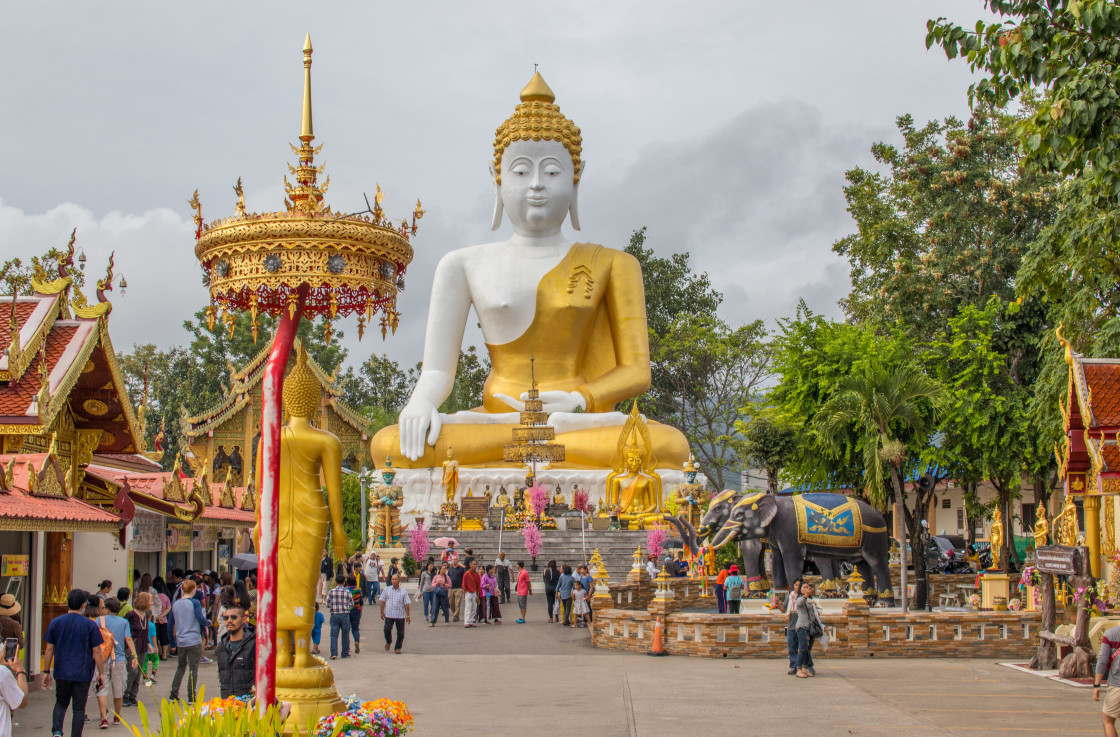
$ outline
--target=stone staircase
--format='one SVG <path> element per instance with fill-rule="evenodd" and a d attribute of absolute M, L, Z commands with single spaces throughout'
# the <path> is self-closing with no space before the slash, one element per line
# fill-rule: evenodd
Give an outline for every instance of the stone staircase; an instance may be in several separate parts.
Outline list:
<path fill-rule="evenodd" d="M 611 531 L 586 531 L 586 549 L 580 530 L 542 530 L 542 546 L 537 562 L 541 569 L 550 560 L 556 560 L 558 565 L 583 563 L 589 560 L 595 549 L 599 550 L 611 579 L 618 580 L 624 579 L 632 566 L 634 552 L 640 545 L 644 553 L 646 548 L 646 533 L 642 531 L 617 530 Z M 490 563 L 497 558 L 499 533 L 495 530 L 466 531 L 455 530 L 451 531 L 432 531 L 431 537 L 449 536 L 455 538 L 460 544 L 457 549 L 472 548 L 476 561 Z M 522 559 L 528 568 L 532 561 L 525 548 L 523 538 L 519 530 L 506 530 L 502 535 L 502 547 L 507 557 L 515 563 Z M 429 555 L 437 558 L 440 551 L 433 547 Z"/>

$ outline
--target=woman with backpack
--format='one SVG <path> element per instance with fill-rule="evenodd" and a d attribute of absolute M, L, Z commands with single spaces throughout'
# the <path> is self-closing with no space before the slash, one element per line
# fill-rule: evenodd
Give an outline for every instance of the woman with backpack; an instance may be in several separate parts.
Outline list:
<path fill-rule="evenodd" d="M 810 665 L 813 641 L 820 638 L 823 634 L 823 625 L 820 620 L 818 610 L 811 598 L 814 592 L 814 586 L 810 583 L 802 583 L 800 594 L 796 600 L 795 609 L 797 617 L 796 627 L 798 644 L 798 653 L 796 665 L 798 678 L 804 678 L 816 676 Z"/>
<path fill-rule="evenodd" d="M 798 671 L 797 666 L 799 647 L 797 632 L 797 616 L 796 603 L 799 596 L 802 583 L 802 578 L 797 578 L 791 585 L 786 605 L 787 623 L 786 627 L 787 647 L 789 666 L 788 675 L 796 675 Z M 813 663 L 810 651 L 807 667 L 812 672 Z"/>
<path fill-rule="evenodd" d="M 724 582 L 724 593 L 729 614 L 736 614 L 740 613 L 740 605 L 746 586 L 744 579 L 739 574 L 739 570 L 737 565 L 730 565 L 729 574 Z"/>

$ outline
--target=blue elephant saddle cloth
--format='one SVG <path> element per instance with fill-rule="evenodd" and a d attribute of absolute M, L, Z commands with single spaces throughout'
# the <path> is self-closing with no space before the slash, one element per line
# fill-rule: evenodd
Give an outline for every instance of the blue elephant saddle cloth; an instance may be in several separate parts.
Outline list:
<path fill-rule="evenodd" d="M 800 543 L 845 548 L 859 548 L 862 541 L 863 525 L 859 507 L 855 500 L 838 494 L 808 493 L 793 496 L 793 501 L 797 519 L 798 539 Z"/>

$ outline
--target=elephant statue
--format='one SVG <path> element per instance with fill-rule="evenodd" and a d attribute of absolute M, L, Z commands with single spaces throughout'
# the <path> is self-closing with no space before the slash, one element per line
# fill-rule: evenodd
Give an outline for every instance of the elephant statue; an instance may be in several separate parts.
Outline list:
<path fill-rule="evenodd" d="M 712 499 L 699 527 L 695 528 L 686 520 L 667 514 L 663 517 L 676 527 L 686 548 L 694 555 L 698 554 L 702 541 L 721 528 L 729 518 L 735 504 L 743 495 L 731 490 L 725 490 Z M 749 584 L 765 580 L 765 571 L 762 557 L 763 549 L 761 540 L 745 540 L 738 541 L 742 563 L 742 576 Z"/>
<path fill-rule="evenodd" d="M 676 527 L 685 546 L 693 555 L 697 555 L 702 542 L 720 530 L 730 517 L 735 504 L 743 498 L 744 493 L 726 490 L 712 499 L 699 527 L 693 528 L 688 522 L 666 514 L 664 518 Z M 749 585 L 765 580 L 765 568 L 763 560 L 763 540 L 756 538 L 740 538 L 738 543 L 742 565 L 742 575 Z M 782 558 L 779 551 L 771 545 L 774 589 L 781 591 L 787 590 L 790 582 L 786 580 Z M 832 559 L 814 558 L 824 581 L 839 580 L 838 570 Z M 871 580 L 869 572 L 861 571 L 867 580 Z"/>
<path fill-rule="evenodd" d="M 724 524 L 712 537 L 713 549 L 731 542 L 766 539 L 774 552 L 774 575 L 776 588 L 783 588 L 802 574 L 805 557 L 812 557 L 820 565 L 826 559 L 838 565 L 842 561 L 852 562 L 869 583 L 873 582 L 880 601 L 893 605 L 889 564 L 889 538 L 885 520 L 879 512 L 863 501 L 836 494 L 814 493 L 786 496 L 758 493 L 743 496 L 734 503 Z"/>

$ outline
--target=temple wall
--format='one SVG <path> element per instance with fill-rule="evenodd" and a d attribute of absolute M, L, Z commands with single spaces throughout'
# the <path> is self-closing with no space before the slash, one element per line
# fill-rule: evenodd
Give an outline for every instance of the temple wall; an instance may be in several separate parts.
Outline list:
<path fill-rule="evenodd" d="M 106 579 L 112 581 L 114 595 L 117 588 L 127 585 L 128 575 L 128 552 L 119 545 L 116 535 L 102 532 L 74 532 L 73 537 L 73 586 L 92 592 L 96 592 L 97 584 Z"/>
<path fill-rule="evenodd" d="M 1042 615 L 1037 612 L 919 612 L 879 611 L 862 606 L 840 611 L 824 609 L 822 619 L 830 638 L 827 648 L 814 649 L 818 658 L 877 657 L 1026 658 L 1035 652 Z M 737 657 L 786 658 L 785 614 L 755 613 L 732 615 L 672 612 L 663 617 L 663 645 L 668 654 L 708 657 Z M 644 653 L 652 648 L 655 615 L 643 610 L 596 609 L 592 625 L 592 643 L 595 647 Z"/>

